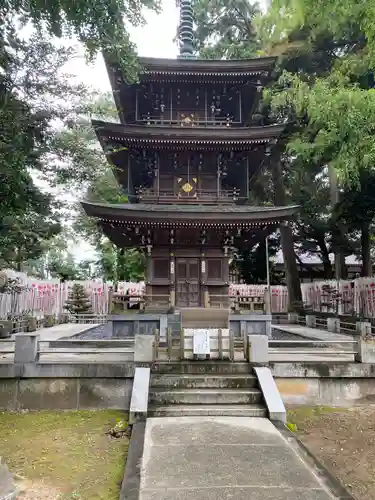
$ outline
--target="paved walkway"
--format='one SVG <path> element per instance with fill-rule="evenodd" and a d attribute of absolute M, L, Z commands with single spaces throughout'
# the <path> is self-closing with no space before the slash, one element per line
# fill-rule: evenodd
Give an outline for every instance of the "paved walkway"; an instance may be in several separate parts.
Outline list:
<path fill-rule="evenodd" d="M 353 340 L 353 335 L 348 334 L 348 335 L 341 334 L 330 332 L 326 330 L 315 328 L 311 328 L 301 325 L 276 324 L 272 324 L 272 330 L 278 330 L 282 332 L 290 333 L 301 337 L 301 339 L 308 339 L 328 341 L 331 340 L 342 340 L 344 341 Z"/>
<path fill-rule="evenodd" d="M 332 340 L 344 343 L 329 344 L 323 347 L 317 345 L 313 346 L 304 346 L 294 347 L 293 344 L 280 347 L 270 347 L 269 352 L 270 361 L 275 362 L 287 361 L 294 362 L 298 361 L 315 362 L 354 362 L 354 354 L 345 353 L 344 351 L 354 351 L 357 345 L 346 342 L 357 339 L 351 335 L 339 334 L 316 328 L 310 328 L 302 325 L 272 324 L 272 331 L 278 330 L 283 333 L 288 333 L 300 337 L 300 340 L 310 340 L 327 342 Z M 293 350 L 297 351 L 295 353 L 287 352 Z M 297 344 L 298 339 L 294 340 Z M 303 355 L 300 351 L 304 351 Z"/>
<path fill-rule="evenodd" d="M 141 464 L 139 500 L 250 500 L 319 500 L 328 500 L 334 498 L 328 491 L 312 470 L 302 459 L 268 419 L 232 417 L 175 417 L 173 418 L 155 418 L 147 419 L 146 425 L 143 458 Z"/>
<path fill-rule="evenodd" d="M 98 324 L 72 324 L 68 323 L 54 326 L 49 328 L 42 328 L 35 333 L 39 334 L 41 341 L 52 341 L 60 339 L 64 337 L 70 337 L 76 335 L 89 329 L 94 328 L 98 326 Z M 11 337 L 14 338 L 14 335 Z"/>

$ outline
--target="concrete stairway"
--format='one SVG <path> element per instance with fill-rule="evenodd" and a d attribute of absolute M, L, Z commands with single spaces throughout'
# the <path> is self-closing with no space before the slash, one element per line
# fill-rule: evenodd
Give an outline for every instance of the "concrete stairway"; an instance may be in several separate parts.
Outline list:
<path fill-rule="evenodd" d="M 256 378 L 247 363 L 235 363 L 215 361 L 197 361 L 193 362 L 169 363 L 156 363 L 151 378 L 148 416 L 152 417 L 171 416 L 231 416 L 266 417 L 267 413 L 262 394 L 258 386 Z"/>
<path fill-rule="evenodd" d="M 228 328 L 229 322 L 229 313 L 228 309 L 212 308 L 181 308 L 181 322 L 182 328 Z"/>

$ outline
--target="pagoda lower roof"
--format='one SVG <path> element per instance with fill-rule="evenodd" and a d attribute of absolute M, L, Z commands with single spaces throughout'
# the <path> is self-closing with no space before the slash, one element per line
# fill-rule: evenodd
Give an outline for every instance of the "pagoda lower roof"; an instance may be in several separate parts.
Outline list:
<path fill-rule="evenodd" d="M 161 126 L 154 125 L 150 126 L 144 125 L 128 125 L 116 123 L 93 120 L 92 124 L 100 141 L 104 139 L 131 145 L 150 143 L 157 145 L 163 145 L 186 144 L 208 146 L 213 145 L 242 146 L 240 145 L 259 144 L 266 143 L 277 140 L 284 129 L 284 125 L 278 125 L 234 128 L 230 127 L 174 127 L 159 125 Z"/>
<path fill-rule="evenodd" d="M 149 225 L 168 226 L 172 225 L 185 226 L 233 226 L 248 226 L 274 224 L 289 219 L 298 212 L 299 206 L 265 207 L 242 205 L 231 205 L 227 206 L 190 204 L 191 205 L 131 204 L 105 204 L 85 201 L 81 203 L 87 215 L 98 218 L 104 223 L 115 223 L 121 225 Z"/>

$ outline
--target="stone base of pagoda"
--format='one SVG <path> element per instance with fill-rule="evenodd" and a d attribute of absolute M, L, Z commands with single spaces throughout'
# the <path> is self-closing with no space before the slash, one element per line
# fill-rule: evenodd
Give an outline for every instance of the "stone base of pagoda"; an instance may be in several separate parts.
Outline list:
<path fill-rule="evenodd" d="M 168 328 L 174 335 L 179 336 L 182 328 L 181 312 L 176 310 L 174 313 L 135 313 L 120 315 L 113 315 L 109 317 L 111 337 L 119 339 L 133 337 L 137 334 L 154 335 L 157 329 L 161 338 L 166 338 Z M 242 338 L 246 335 L 250 335 L 257 334 L 271 336 L 271 324 L 272 316 L 267 314 L 259 314 L 255 313 L 249 314 L 243 314 L 229 313 L 228 322 L 229 330 L 237 337 Z"/>

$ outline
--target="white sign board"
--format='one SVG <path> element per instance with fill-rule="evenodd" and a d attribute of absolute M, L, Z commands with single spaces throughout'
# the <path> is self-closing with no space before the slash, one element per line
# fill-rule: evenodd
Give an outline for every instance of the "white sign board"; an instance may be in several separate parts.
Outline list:
<path fill-rule="evenodd" d="M 193 354 L 196 355 L 209 355 L 210 353 L 210 335 L 208 330 L 200 329 L 196 329 L 198 330 L 194 330 L 193 339 Z"/>

